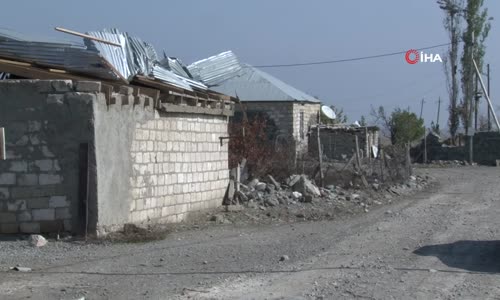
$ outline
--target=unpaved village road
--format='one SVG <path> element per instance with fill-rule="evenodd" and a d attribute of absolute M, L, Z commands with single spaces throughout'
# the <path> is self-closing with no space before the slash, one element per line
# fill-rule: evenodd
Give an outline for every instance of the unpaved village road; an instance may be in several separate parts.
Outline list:
<path fill-rule="evenodd" d="M 438 185 L 414 196 L 348 220 L 323 222 L 299 223 L 275 226 L 236 228 L 230 225 L 168 235 L 166 240 L 143 244 L 82 244 L 63 242 L 52 242 L 39 250 L 26 246 L 24 242 L 0 242 L 0 299 L 76 299 L 83 296 L 87 299 L 358 299 L 500 299 L 500 169 L 483 167 L 421 170 L 437 178 Z M 16 273 L 5 269 L 17 264 L 33 268 L 32 273 Z M 279 262 L 281 255 L 287 255 L 289 260 Z"/>

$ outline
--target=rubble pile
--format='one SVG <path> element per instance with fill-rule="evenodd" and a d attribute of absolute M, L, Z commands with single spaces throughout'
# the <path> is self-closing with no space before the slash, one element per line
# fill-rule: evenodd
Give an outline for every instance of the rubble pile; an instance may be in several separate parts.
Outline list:
<path fill-rule="evenodd" d="M 427 164 L 415 164 L 418 165 L 429 167 L 452 167 L 469 166 L 471 165 L 468 161 L 464 160 L 435 160 L 431 161 Z M 474 165 L 478 165 L 475 163 L 471 164 Z"/>
<path fill-rule="evenodd" d="M 324 188 L 318 186 L 304 174 L 296 174 L 289 177 L 281 184 L 270 175 L 261 180 L 257 178 L 252 179 L 245 184 L 240 183 L 240 190 L 235 192 L 233 204 L 240 204 L 253 209 L 265 210 L 270 207 L 301 205 L 309 203 L 317 203 L 350 202 L 359 204 L 367 210 L 370 205 L 377 204 L 376 198 L 390 199 L 394 196 L 400 196 L 408 194 L 415 190 L 422 189 L 428 182 L 428 178 L 417 176 L 411 176 L 409 180 L 403 184 L 392 185 L 388 186 L 380 183 L 376 181 L 367 188 L 359 188 L 345 189 L 339 186 L 333 185 L 329 185 Z"/>

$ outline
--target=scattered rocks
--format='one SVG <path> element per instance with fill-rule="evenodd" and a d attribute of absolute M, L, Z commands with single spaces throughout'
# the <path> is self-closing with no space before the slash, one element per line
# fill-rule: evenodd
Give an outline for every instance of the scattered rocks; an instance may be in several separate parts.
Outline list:
<path fill-rule="evenodd" d="M 294 191 L 298 191 L 304 195 L 316 196 L 317 197 L 321 196 L 321 193 L 318 187 L 316 186 L 309 180 L 303 175 L 301 175 L 299 179 L 292 187 Z"/>
<path fill-rule="evenodd" d="M 260 182 L 258 182 L 255 186 L 255 190 L 260 191 L 265 191 L 267 186 L 266 183 Z"/>
<path fill-rule="evenodd" d="M 293 198 L 296 200 L 297 200 L 301 199 L 303 195 L 302 194 L 302 193 L 295 191 L 292 193 Z"/>
<path fill-rule="evenodd" d="M 213 215 L 210 220 L 218 224 L 222 224 L 225 223 L 225 219 L 223 215 L 221 214 L 216 214 L 218 215 Z"/>
<path fill-rule="evenodd" d="M 283 262 L 284 261 L 288 261 L 289 260 L 289 256 L 287 255 L 283 255 L 281 256 L 279 261 Z"/>
<path fill-rule="evenodd" d="M 43 236 L 39 235 L 30 235 L 29 240 L 31 245 L 35 247 L 42 247 L 46 245 L 47 245 L 48 242 Z"/>
<path fill-rule="evenodd" d="M 274 187 L 278 190 L 281 190 L 281 186 L 275 179 L 272 175 L 268 175 L 267 177 L 271 184 L 275 186 Z"/>
<path fill-rule="evenodd" d="M 278 206 L 280 204 L 278 200 L 274 198 L 268 198 L 265 200 L 265 204 L 267 204 L 267 205 L 272 207 L 274 206 Z"/>
<path fill-rule="evenodd" d="M 25 267 L 15 266 L 17 267 L 10 267 L 9 269 L 14 271 L 25 272 L 31 272 L 32 270 L 31 268 Z"/>

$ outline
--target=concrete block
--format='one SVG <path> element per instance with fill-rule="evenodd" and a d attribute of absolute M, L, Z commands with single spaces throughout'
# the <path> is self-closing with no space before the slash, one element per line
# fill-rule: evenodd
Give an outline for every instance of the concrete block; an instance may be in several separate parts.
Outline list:
<path fill-rule="evenodd" d="M 49 150 L 47 146 L 42 146 L 42 148 L 41 148 L 43 156 L 47 158 L 51 158 L 55 156 L 52 151 Z"/>
<path fill-rule="evenodd" d="M 120 86 L 119 93 L 121 94 L 128 95 L 132 95 L 133 93 L 133 89 L 132 87 L 124 86 Z"/>
<path fill-rule="evenodd" d="M 43 221 L 39 222 L 40 224 L 40 232 L 43 233 L 47 233 L 62 232 L 64 229 L 64 224 L 62 220 L 54 220 L 52 221 Z"/>
<path fill-rule="evenodd" d="M 14 172 L 27 172 L 28 165 L 26 161 L 11 161 L 11 165 L 10 166 L 9 171 Z"/>
<path fill-rule="evenodd" d="M 40 233 L 40 224 L 38 223 L 21 223 L 20 226 L 20 232 L 23 233 Z"/>
<path fill-rule="evenodd" d="M 42 198 L 35 198 L 25 199 L 27 203 L 27 207 L 28 209 L 32 209 L 49 208 L 49 197 L 44 197 Z"/>
<path fill-rule="evenodd" d="M 64 220 L 63 223 L 64 231 L 68 232 L 72 231 L 72 221 L 70 220 Z"/>
<path fill-rule="evenodd" d="M 38 92 L 42 93 L 61 92 L 67 92 L 72 90 L 73 86 L 72 81 L 70 80 L 42 80 L 37 83 Z"/>
<path fill-rule="evenodd" d="M 71 219 L 71 213 L 69 208 L 56 208 L 55 215 L 56 219 L 61 220 L 67 219 Z"/>
<path fill-rule="evenodd" d="M 22 186 L 31 186 L 38 185 L 38 175 L 36 174 L 19 174 L 17 177 L 17 185 Z"/>
<path fill-rule="evenodd" d="M 51 208 L 55 208 L 68 207 L 69 205 L 69 203 L 66 196 L 53 196 L 49 198 L 49 207 Z"/>
<path fill-rule="evenodd" d="M 4 187 L 0 188 L 0 200 L 7 199 L 9 198 L 10 192 L 9 194 L 9 189 L 7 188 L 2 188 Z"/>
<path fill-rule="evenodd" d="M 16 174 L 12 173 L 1 173 L 0 176 L 0 185 L 15 185 L 16 183 Z"/>
<path fill-rule="evenodd" d="M 10 200 L 12 201 L 7 201 L 7 210 L 10 211 L 23 211 L 27 209 L 27 207 L 26 200 Z"/>
<path fill-rule="evenodd" d="M 78 92 L 100 92 L 101 90 L 101 82 L 95 81 L 77 81 L 75 84 L 75 91 Z"/>
<path fill-rule="evenodd" d="M 41 130 L 42 126 L 42 125 L 41 121 L 35 120 L 31 120 L 33 121 L 28 121 L 28 132 L 39 132 Z"/>
<path fill-rule="evenodd" d="M 52 104 L 63 105 L 64 103 L 64 95 L 62 94 L 50 94 L 47 96 L 46 103 L 48 104 Z"/>
<path fill-rule="evenodd" d="M 9 234 L 14 234 L 19 232 L 19 228 L 18 224 L 14 223 L 10 224 L 1 224 L 0 227 L 0 233 Z"/>
<path fill-rule="evenodd" d="M 36 160 L 34 163 L 36 167 L 37 167 L 39 171 L 45 171 L 43 172 L 51 171 L 54 169 L 54 165 L 53 160 L 49 159 L 44 159 L 46 160 Z"/>
<path fill-rule="evenodd" d="M 62 182 L 62 176 L 55 174 L 40 174 L 39 177 L 39 184 L 42 185 L 61 184 Z"/>
<path fill-rule="evenodd" d="M 49 209 L 33 209 L 32 212 L 33 220 L 36 221 L 51 221 L 55 220 L 55 209 L 51 208 L 47 208 Z"/>
<path fill-rule="evenodd" d="M 25 135 L 21 137 L 15 142 L 16 147 L 17 146 L 26 146 L 29 142 L 29 136 Z"/>
<path fill-rule="evenodd" d="M 0 212 L 0 224 L 11 223 L 15 223 L 16 221 L 16 214 L 12 212 Z"/>
<path fill-rule="evenodd" d="M 17 214 L 17 220 L 20 222 L 28 222 L 32 220 L 32 217 L 30 212 L 28 211 L 23 211 Z"/>

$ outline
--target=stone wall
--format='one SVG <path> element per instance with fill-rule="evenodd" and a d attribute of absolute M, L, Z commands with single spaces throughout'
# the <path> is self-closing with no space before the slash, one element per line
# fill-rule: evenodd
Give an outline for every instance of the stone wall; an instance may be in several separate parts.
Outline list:
<path fill-rule="evenodd" d="M 297 152 L 302 153 L 306 152 L 307 150 L 309 138 L 309 129 L 311 125 L 317 124 L 317 115 L 321 107 L 321 103 L 303 103 L 295 102 L 293 105 L 293 133 L 294 137 L 297 142 Z M 303 121 L 302 118 L 302 114 L 303 116 Z M 303 122 L 303 124 L 300 123 Z"/>
<path fill-rule="evenodd" d="M 158 219 L 163 218 L 170 222 L 176 222 L 184 220 L 188 212 L 203 210 L 220 206 L 227 187 L 229 175 L 228 170 L 228 154 L 227 139 L 221 147 L 219 137 L 227 136 L 227 124 L 226 117 L 216 116 L 157 113 L 154 118 L 142 124 L 137 124 L 132 145 L 133 172 L 131 178 L 132 188 L 132 196 L 130 221 L 135 223 L 152 219 Z"/>
<path fill-rule="evenodd" d="M 341 128 L 333 129 L 321 128 L 320 133 L 320 141 L 324 157 L 331 159 L 340 160 L 346 158 L 350 158 L 355 152 L 356 147 L 355 138 L 357 135 L 360 150 L 363 157 L 366 157 L 370 150 L 371 146 L 375 146 L 378 147 L 378 143 L 379 131 L 368 127 L 361 128 Z M 309 146 L 309 152 L 314 155 L 317 155 L 317 131 L 312 129 Z"/>
<path fill-rule="evenodd" d="M 152 98 L 141 94 L 133 94 L 132 88 L 124 87 L 112 93 L 102 91 L 100 82 L 43 81 L 23 80 L 19 81 L 0 81 L 0 127 L 6 127 L 8 160 L 0 162 L 0 233 L 35 232 L 82 231 L 86 226 L 89 232 L 104 233 L 119 229 L 126 223 L 159 222 L 178 222 L 184 220 L 188 213 L 220 206 L 228 183 L 228 164 L 227 139 L 221 146 L 219 137 L 227 137 L 227 117 L 219 115 L 163 112 L 156 109 Z"/>
<path fill-rule="evenodd" d="M 308 130 L 310 126 L 317 123 L 317 114 L 320 109 L 321 104 L 317 103 L 300 102 L 292 101 L 264 101 L 260 102 L 252 101 L 245 101 L 244 105 L 247 112 L 262 112 L 268 115 L 275 124 L 278 130 L 278 135 L 283 138 L 293 140 L 296 145 L 296 151 L 301 152 L 307 149 L 308 139 Z M 237 110 L 241 110 L 240 106 L 236 105 Z M 303 114 L 303 121 L 301 118 L 301 114 Z"/>
<path fill-rule="evenodd" d="M 496 165 L 496 160 L 500 159 L 500 133 L 496 132 L 477 132 L 473 138 L 473 158 L 474 162 L 485 165 Z M 440 160 L 449 161 L 453 160 L 464 161 L 469 161 L 469 139 L 466 137 L 464 146 L 450 146 L 443 144 L 438 135 L 431 133 L 429 133 L 426 140 L 427 144 L 427 157 L 428 161 L 436 161 Z M 420 163 L 423 162 L 423 153 L 425 148 L 422 140 L 420 144 L 412 149 L 411 153 L 413 160 Z"/>
<path fill-rule="evenodd" d="M 474 135 L 473 141 L 474 145 L 474 150 L 473 157 L 474 161 L 480 164 L 489 165 L 496 165 L 496 160 L 500 160 L 500 132 L 479 132 Z"/>
<path fill-rule="evenodd" d="M 8 81 L 0 81 L 0 127 L 5 127 L 6 137 L 7 160 L 0 161 L 0 233 L 9 233 L 54 232 L 71 231 L 77 225 L 78 211 L 79 176 L 78 171 L 80 145 L 91 142 L 92 136 L 92 104 L 96 97 L 95 93 L 81 92 L 78 85 L 73 88 L 71 81 L 53 81 L 12 80 Z"/>

